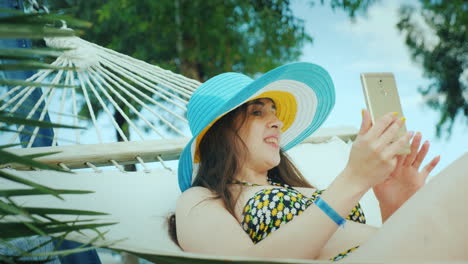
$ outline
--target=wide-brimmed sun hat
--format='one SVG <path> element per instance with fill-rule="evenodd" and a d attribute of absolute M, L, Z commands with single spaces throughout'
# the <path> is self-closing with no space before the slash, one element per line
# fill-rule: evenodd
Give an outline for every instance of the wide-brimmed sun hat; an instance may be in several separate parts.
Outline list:
<path fill-rule="evenodd" d="M 192 183 L 197 171 L 199 159 L 197 151 L 199 142 L 208 129 L 221 117 L 246 102 L 259 98 L 271 98 L 276 106 L 277 116 L 283 123 L 280 147 L 285 151 L 298 144 L 320 127 L 331 111 L 334 105 L 335 99 L 334 85 L 328 72 L 321 67 L 311 63 L 293 63 L 281 66 L 266 73 L 255 80 L 241 73 L 225 73 L 215 76 L 198 87 L 191 97 L 187 106 L 187 117 L 193 137 L 183 150 L 179 160 L 178 173 L 179 186 L 182 192 L 191 187 Z"/>

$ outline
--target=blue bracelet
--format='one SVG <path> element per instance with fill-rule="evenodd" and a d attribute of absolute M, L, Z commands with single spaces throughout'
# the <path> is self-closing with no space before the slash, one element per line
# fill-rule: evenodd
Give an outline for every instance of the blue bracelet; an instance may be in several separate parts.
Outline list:
<path fill-rule="evenodd" d="M 314 203 L 315 203 L 318 208 L 319 208 L 328 216 L 339 226 L 344 227 L 344 225 L 346 222 L 346 220 L 342 217 L 332 208 L 323 200 L 319 197 L 317 197 Z"/>

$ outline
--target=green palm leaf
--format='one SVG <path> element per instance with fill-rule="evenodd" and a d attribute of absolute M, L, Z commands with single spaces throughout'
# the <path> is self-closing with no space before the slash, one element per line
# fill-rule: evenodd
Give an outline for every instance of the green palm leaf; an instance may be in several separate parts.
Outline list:
<path fill-rule="evenodd" d="M 51 13 L 45 14 L 47 13 L 32 13 L 26 14 L 20 11 L 8 9 L 4 9 L 0 8 L 1 13 L 11 14 L 10 16 L 0 17 L 0 23 L 2 24 L 7 23 L 20 24 L 25 22 L 29 22 L 31 24 L 35 24 L 40 23 L 45 24 L 49 24 L 63 21 L 74 28 L 89 28 L 92 24 L 89 22 L 74 18 L 70 16 L 66 15 L 60 15 Z"/>
<path fill-rule="evenodd" d="M 19 59 L 19 60 L 27 58 L 37 58 L 41 56 L 48 57 L 56 57 L 60 56 L 63 52 L 69 50 L 69 49 L 44 48 L 33 48 L 29 49 L 19 48 L 3 48 L 1 49 L 0 50 L 0 58 L 3 59 Z"/>
<path fill-rule="evenodd" d="M 108 226 L 116 224 L 116 222 L 106 222 L 108 223 L 86 224 L 71 225 L 67 224 L 45 223 L 35 223 L 34 225 L 39 228 L 45 233 L 50 234 L 54 234 L 64 232 L 70 232 L 80 230 L 92 230 L 101 227 Z M 23 223 L 0 223 L 0 238 L 7 239 L 34 235 L 38 234 L 34 231 L 33 231 Z"/>
<path fill-rule="evenodd" d="M 51 170 L 65 172 L 69 172 L 64 170 L 57 166 L 53 166 L 38 162 L 30 158 L 22 156 L 19 156 L 7 151 L 0 149 L 0 164 L 10 164 L 14 163 L 24 165 L 33 168 L 35 168 L 47 170 Z"/>
<path fill-rule="evenodd" d="M 37 189 L 10 189 L 8 190 L 0 190 L 0 197 L 11 197 L 20 196 L 39 195 L 49 195 L 49 194 Z M 94 193 L 93 191 L 77 190 L 69 190 L 57 189 L 53 189 L 56 193 L 60 195 L 67 194 L 85 194 Z"/>
<path fill-rule="evenodd" d="M 49 27 L 45 27 L 41 25 L 23 24 L 10 24 L 2 23 L 0 26 L 0 36 L 3 38 L 10 38 L 19 39 L 23 38 L 36 39 L 42 39 L 45 37 L 68 37 L 75 36 L 75 31 L 64 29 L 55 28 Z"/>
<path fill-rule="evenodd" d="M 23 184 L 34 188 L 41 192 L 46 193 L 47 193 L 56 197 L 63 200 L 55 190 L 46 186 L 39 184 L 14 175 L 8 173 L 2 170 L 0 170 L 0 177 L 14 182 Z"/>
<path fill-rule="evenodd" d="M 24 178 L 19 174 L 13 174 L 7 169 L 2 169 L 0 173 L 0 178 L 27 186 L 29 189 L 0 189 L 0 243 L 11 248 L 12 246 L 6 242 L 10 239 L 33 235 L 52 236 L 56 239 L 63 240 L 68 233 L 84 230 L 95 230 L 99 235 L 89 243 L 102 236 L 97 228 L 116 224 L 111 222 L 101 223 L 95 223 L 96 219 L 70 220 L 63 221 L 52 218 L 51 215 L 83 216 L 88 217 L 106 215 L 105 213 L 83 210 L 36 207 L 29 207 L 16 204 L 10 197 L 38 195 L 51 195 L 63 200 L 62 195 L 66 194 L 85 195 L 92 191 L 54 189 Z M 47 37 L 63 37 L 79 35 L 82 31 L 59 28 L 64 22 L 75 28 L 89 27 L 90 23 L 67 16 L 41 13 L 27 14 L 17 11 L 0 9 L 1 13 L 9 14 L 9 16 L 0 17 L 0 38 L 14 38 L 41 39 Z M 44 63 L 48 57 L 55 57 L 59 56 L 68 49 L 54 49 L 44 48 L 36 49 L 0 48 L 0 59 L 13 61 L 0 65 L 0 71 L 33 69 L 60 70 L 76 70 L 69 67 L 57 67 Z M 60 168 L 44 164 L 33 160 L 36 158 L 57 153 L 52 152 L 22 156 L 16 155 L 7 151 L 7 149 L 21 144 L 0 145 L 0 168 L 8 164 L 19 164 L 32 168 L 66 172 Z M 16 132 L 8 127 L 12 125 L 27 126 L 33 126 L 45 128 L 57 127 L 64 128 L 81 129 L 81 127 L 71 126 L 34 120 L 16 116 L 0 110 L 0 131 Z M 29 252 L 18 250 L 18 256 L 0 256 L 0 263 L 32 263 L 29 261 L 20 261 L 21 257 L 28 256 L 51 256 L 69 254 L 91 249 L 83 247 L 71 250 L 33 254 Z M 77 88 L 77 86 L 58 84 L 39 83 L 20 80 L 10 80 L 0 79 L 0 85 L 6 86 L 72 88 Z M 34 263 L 46 263 L 42 260 Z M 22 134 L 31 133 L 22 131 Z"/>
<path fill-rule="evenodd" d="M 68 67 L 54 66 L 47 63 L 38 62 L 33 60 L 22 60 L 21 62 L 17 63 L 11 63 L 1 64 L 0 66 L 0 70 L 8 71 L 27 70 L 50 69 L 61 70 L 75 70 L 75 68 L 73 67 Z"/>
<path fill-rule="evenodd" d="M 22 209 L 26 211 L 30 214 L 41 215 L 41 216 L 46 215 L 52 214 L 65 215 L 109 215 L 106 213 L 97 212 L 93 211 L 81 210 L 68 209 L 48 208 L 28 207 L 22 207 Z"/>
<path fill-rule="evenodd" d="M 81 127 L 65 125 L 54 123 L 43 121 L 39 121 L 16 116 L 3 111 L 0 111 L 0 122 L 3 122 L 9 124 L 24 125 L 40 127 L 45 128 L 67 128 L 80 129 L 84 129 L 84 127 Z"/>
<path fill-rule="evenodd" d="M 34 87 L 45 87 L 64 88 L 80 88 L 77 86 L 68 85 L 62 84 L 54 84 L 44 83 L 30 82 L 18 80 L 12 80 L 0 79 L 0 85 L 11 86 L 15 86 Z"/>

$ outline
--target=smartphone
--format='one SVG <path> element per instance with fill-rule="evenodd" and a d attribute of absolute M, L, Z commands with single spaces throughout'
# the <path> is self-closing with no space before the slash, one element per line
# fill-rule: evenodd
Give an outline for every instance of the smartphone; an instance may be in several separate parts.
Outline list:
<path fill-rule="evenodd" d="M 368 109 L 373 123 L 374 123 L 382 116 L 390 112 L 397 112 L 400 117 L 404 117 L 398 93 L 395 79 L 393 73 L 361 73 L 360 77 L 367 108 Z M 392 142 L 405 135 L 407 130 L 404 123 L 397 135 Z M 398 154 L 410 154 L 410 146 L 408 142 Z"/>

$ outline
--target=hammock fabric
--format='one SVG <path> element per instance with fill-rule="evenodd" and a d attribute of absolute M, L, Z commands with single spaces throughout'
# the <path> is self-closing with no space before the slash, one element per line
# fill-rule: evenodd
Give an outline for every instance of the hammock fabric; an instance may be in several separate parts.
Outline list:
<path fill-rule="evenodd" d="M 17 176 L 57 189 L 77 189 L 95 191 L 91 194 L 81 195 L 63 195 L 64 201 L 51 196 L 26 196 L 19 198 L 15 198 L 15 202 L 30 207 L 46 207 L 87 210 L 109 213 L 105 216 L 90 216 L 89 219 L 97 219 L 96 223 L 105 222 L 116 222 L 116 225 L 99 228 L 99 232 L 104 236 L 92 243 L 97 246 L 130 252 L 157 263 L 218 263 L 222 262 L 237 263 L 318 263 L 314 261 L 262 259 L 194 254 L 183 252 L 169 238 L 166 220 L 169 215 L 174 212 L 177 198 L 180 193 L 177 182 L 177 177 L 173 172 L 166 169 L 153 169 L 150 173 L 144 172 L 121 172 L 115 169 L 98 172 L 90 171 L 85 172 L 81 171 L 72 174 L 52 171 L 22 171 L 10 169 L 2 169 Z M 334 137 L 322 143 L 310 144 L 302 144 L 287 152 L 307 179 L 319 188 L 325 188 L 346 164 L 350 146 L 338 138 Z M 361 202 L 368 220 L 378 226 L 378 206 L 369 192 Z M 81 233 L 72 233 L 66 238 L 83 243 L 87 243 L 98 236 L 98 232 L 88 230 Z M 26 188 L 20 184 L 0 179 L 0 185 L 8 189 Z M 77 219 L 58 215 L 59 220 L 75 220 Z"/>

